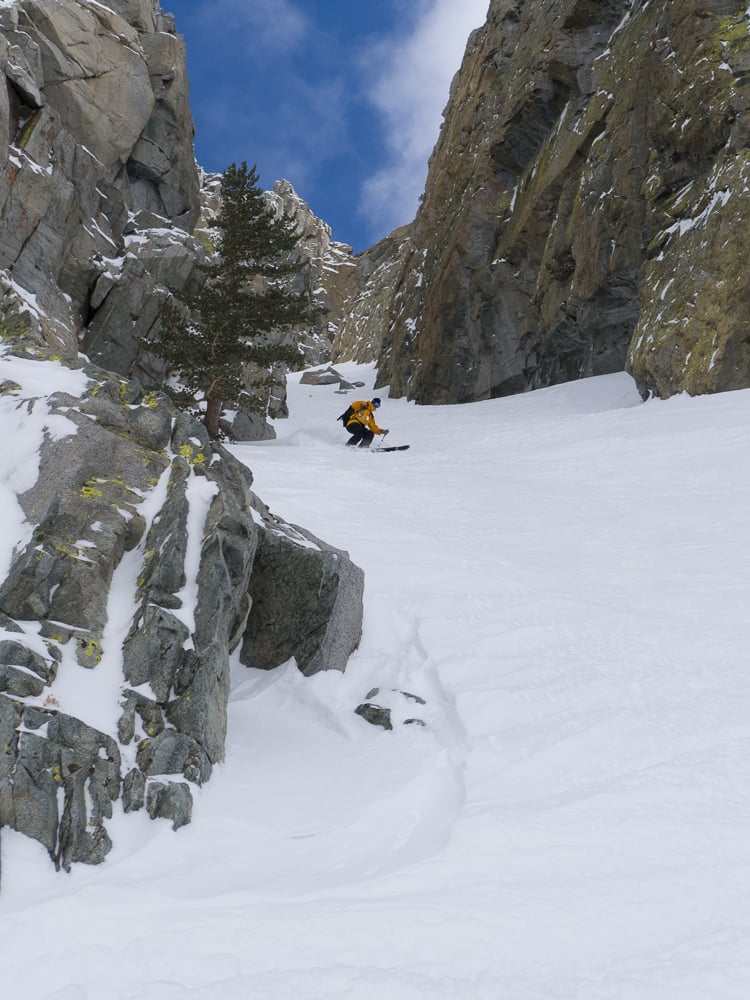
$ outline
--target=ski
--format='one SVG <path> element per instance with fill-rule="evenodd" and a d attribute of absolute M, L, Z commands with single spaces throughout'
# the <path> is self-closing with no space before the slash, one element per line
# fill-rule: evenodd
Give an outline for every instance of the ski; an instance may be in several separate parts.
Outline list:
<path fill-rule="evenodd" d="M 386 452 L 403 451 L 409 449 L 410 445 L 406 445 L 394 446 L 382 446 L 376 447 L 370 450 L 380 452 Z"/>

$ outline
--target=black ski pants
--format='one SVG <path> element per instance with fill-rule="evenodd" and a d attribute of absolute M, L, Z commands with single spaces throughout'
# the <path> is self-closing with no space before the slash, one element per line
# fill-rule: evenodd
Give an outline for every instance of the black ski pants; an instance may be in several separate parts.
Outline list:
<path fill-rule="evenodd" d="M 363 425 L 355 421 L 349 424 L 346 429 L 351 435 L 350 440 L 345 443 L 349 446 L 369 447 L 372 442 L 374 437 L 374 433 Z"/>

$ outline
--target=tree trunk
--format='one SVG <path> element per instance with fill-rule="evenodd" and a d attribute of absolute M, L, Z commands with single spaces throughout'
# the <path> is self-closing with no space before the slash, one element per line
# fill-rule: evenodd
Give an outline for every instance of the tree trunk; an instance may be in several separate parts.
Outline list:
<path fill-rule="evenodd" d="M 204 423 L 208 431 L 209 435 L 213 438 L 218 438 L 219 434 L 219 425 L 221 410 L 221 400 L 215 399 L 209 397 L 207 401 L 207 407 L 204 419 Z"/>

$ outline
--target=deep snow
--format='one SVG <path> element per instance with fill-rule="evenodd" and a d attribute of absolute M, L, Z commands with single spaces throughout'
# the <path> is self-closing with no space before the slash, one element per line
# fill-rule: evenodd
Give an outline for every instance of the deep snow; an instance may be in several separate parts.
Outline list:
<path fill-rule="evenodd" d="M 377 421 L 391 429 L 388 443 L 412 443 L 407 453 L 379 454 L 346 450 L 336 417 L 348 402 L 332 388 L 303 386 L 290 377 L 290 420 L 276 422 L 277 440 L 232 449 L 253 469 L 257 491 L 276 513 L 347 550 L 366 573 L 364 637 L 346 672 L 303 678 L 291 664 L 267 674 L 235 667 L 227 759 L 196 797 L 193 824 L 174 833 L 170 823 L 117 815 L 110 827 L 116 846 L 105 865 L 56 875 L 41 847 L 6 829 L 1 836 L 0 975 L 3 996 L 37 1000 L 595 1000 L 745 1000 L 750 994 L 750 567 L 748 539 L 750 391 L 642 403 L 627 375 L 588 380 L 507 399 L 456 407 L 420 407 L 383 397 Z M 392 733 L 366 724 L 353 710 L 375 686 L 391 701 L 397 725 Z M 9 493 L 20 473 L 5 466 L 0 497 L 7 538 L 24 533 Z M 344 374 L 365 379 L 371 396 L 372 370 L 341 365 Z M 6 399 L 0 420 L 19 419 Z M 426 726 L 399 724 L 418 715 Z"/>

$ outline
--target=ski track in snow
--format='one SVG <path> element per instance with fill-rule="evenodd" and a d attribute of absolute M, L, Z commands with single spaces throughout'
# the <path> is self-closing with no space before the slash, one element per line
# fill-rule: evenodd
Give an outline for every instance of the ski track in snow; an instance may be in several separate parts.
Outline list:
<path fill-rule="evenodd" d="M 642 404 L 629 377 L 616 375 L 465 407 L 417 407 L 379 391 L 389 444 L 411 443 L 409 452 L 381 454 L 347 450 L 336 416 L 345 407 L 333 388 L 289 383 L 290 420 L 276 422 L 277 440 L 232 448 L 254 472 L 256 491 L 275 513 L 348 551 L 366 573 L 364 634 L 347 670 L 304 678 L 291 663 L 267 674 L 234 664 L 227 759 L 196 797 L 193 824 L 173 834 L 170 824 L 117 814 L 110 827 L 116 846 L 104 866 L 55 875 L 40 846 L 3 829 L 0 974 L 4 992 L 34 1000 L 281 1000 L 745 1000 L 750 993 L 750 689 L 748 674 L 750 571 L 748 536 L 750 391 Z M 393 733 L 369 725 L 353 711 L 374 686 L 393 709 Z M 372 369 L 342 364 L 344 376 L 368 383 L 354 398 L 374 395 Z M 416 715 L 426 726 L 401 724 Z"/>

